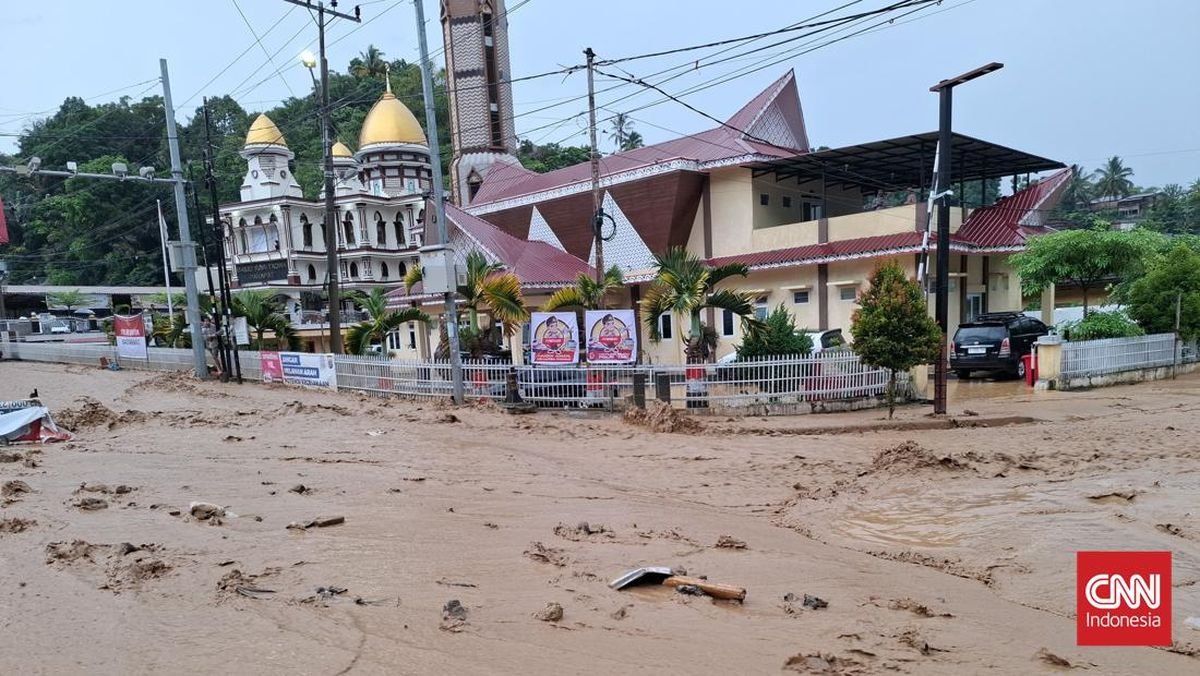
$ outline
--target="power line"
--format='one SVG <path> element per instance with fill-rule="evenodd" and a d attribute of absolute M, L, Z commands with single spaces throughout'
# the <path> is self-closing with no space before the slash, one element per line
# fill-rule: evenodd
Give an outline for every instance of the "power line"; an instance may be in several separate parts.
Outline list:
<path fill-rule="evenodd" d="M 248 29 L 254 38 L 256 43 L 267 57 L 269 64 L 273 66 L 273 58 L 262 43 L 262 41 L 242 10 L 237 0 L 231 0 L 232 3 Z M 279 77 L 289 92 L 294 96 L 294 92 L 286 79 Z"/>
<path fill-rule="evenodd" d="M 256 42 L 249 45 L 221 70 L 176 107 L 177 112 L 198 96 L 209 86 L 223 75 L 234 66 L 257 45 L 261 46 L 261 38 L 255 36 Z M 265 38 L 269 35 L 294 11 L 295 7 L 291 6 L 284 13 L 261 37 Z"/>

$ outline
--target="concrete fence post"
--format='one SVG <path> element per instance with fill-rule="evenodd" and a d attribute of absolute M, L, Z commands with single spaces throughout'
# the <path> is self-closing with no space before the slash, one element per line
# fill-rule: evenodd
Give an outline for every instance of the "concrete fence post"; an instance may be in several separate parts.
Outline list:
<path fill-rule="evenodd" d="M 1061 380 L 1063 347 L 1062 337 L 1057 335 L 1046 335 L 1039 338 L 1035 346 L 1037 357 L 1037 373 L 1038 379 L 1035 385 L 1035 389 L 1057 389 Z"/>

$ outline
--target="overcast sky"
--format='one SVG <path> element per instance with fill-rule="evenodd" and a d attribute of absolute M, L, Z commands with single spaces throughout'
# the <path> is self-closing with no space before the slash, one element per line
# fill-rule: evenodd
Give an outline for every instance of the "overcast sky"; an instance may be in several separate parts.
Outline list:
<path fill-rule="evenodd" d="M 684 97 L 691 105 L 722 119 L 790 68 L 796 70 L 811 142 L 834 147 L 936 129 L 938 100 L 927 89 L 938 80 L 995 60 L 1006 68 L 955 91 L 955 130 L 1091 169 L 1113 154 L 1123 156 L 1142 186 L 1200 179 L 1200 42 L 1200 0 L 949 0 L 890 25 L 801 55 L 795 52 L 821 43 L 798 41 L 683 74 L 662 86 L 672 94 L 741 72 L 741 76 Z M 0 30 L 7 55 L 0 66 L 0 151 L 14 151 L 14 137 L 34 113 L 49 114 L 69 95 L 84 96 L 92 103 L 158 92 L 154 81 L 92 99 L 100 94 L 156 78 L 160 56 L 169 59 L 176 104 L 189 116 L 202 95 L 234 92 L 247 110 L 267 109 L 290 94 L 307 95 L 310 79 L 295 57 L 306 45 L 315 49 L 316 33 L 306 11 L 279 0 L 49 0 L 34 3 L 5 0 Z M 601 58 L 613 58 L 764 32 L 799 22 L 849 0 L 509 0 L 513 77 L 535 74 L 582 62 L 581 50 L 590 45 Z M 580 72 L 514 84 L 519 135 L 540 142 L 584 143 L 585 77 Z M 363 26 L 341 21 L 331 29 L 330 63 L 339 69 L 371 43 L 393 58 L 417 59 L 415 20 L 412 0 L 362 1 Z M 649 143 L 711 127 L 714 123 L 670 100 L 632 113 L 636 127 Z M 632 84 L 599 95 L 599 104 L 613 111 L 628 111 L 663 99 L 658 93 L 637 92 Z M 627 72 L 646 77 L 717 50 L 622 63 Z M 431 50 L 442 46 L 436 0 L 425 0 Z M 894 0 L 862 0 L 840 13 L 879 8 Z M 717 57 L 771 44 L 770 38 Z M 259 48 L 237 8 L 263 40 Z M 617 84 L 601 78 L 600 91 Z"/>

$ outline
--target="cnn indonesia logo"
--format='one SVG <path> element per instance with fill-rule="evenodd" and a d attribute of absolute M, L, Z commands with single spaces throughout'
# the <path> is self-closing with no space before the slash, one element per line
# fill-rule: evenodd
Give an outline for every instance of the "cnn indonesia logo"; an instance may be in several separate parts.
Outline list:
<path fill-rule="evenodd" d="M 1082 552 L 1077 552 L 1077 644 L 1082 645 L 1171 645 L 1171 552 Z"/>

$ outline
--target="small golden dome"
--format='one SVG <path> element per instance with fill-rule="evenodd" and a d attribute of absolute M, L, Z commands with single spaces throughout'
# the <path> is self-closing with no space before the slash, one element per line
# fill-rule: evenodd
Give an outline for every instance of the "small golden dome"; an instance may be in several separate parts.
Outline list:
<path fill-rule="evenodd" d="M 426 146 L 427 142 L 423 130 L 410 109 L 393 94 L 388 83 L 387 89 L 383 95 L 373 106 L 364 120 L 359 139 L 359 150 L 375 144 L 412 144 Z"/>
<path fill-rule="evenodd" d="M 246 136 L 245 145 L 273 145 L 287 147 L 284 137 L 273 121 L 266 114 L 260 114 L 251 125 Z"/>
<path fill-rule="evenodd" d="M 349 148 L 339 140 L 332 145 L 331 152 L 332 156 L 336 158 L 353 158 L 353 154 Z"/>

